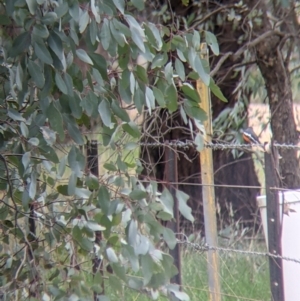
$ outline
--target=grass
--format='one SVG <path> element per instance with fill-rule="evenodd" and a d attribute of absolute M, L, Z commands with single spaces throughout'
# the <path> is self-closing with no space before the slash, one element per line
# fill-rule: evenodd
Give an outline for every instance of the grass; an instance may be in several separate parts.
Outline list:
<path fill-rule="evenodd" d="M 220 272 L 222 301 L 254 300 L 269 300 L 270 298 L 268 264 L 267 259 L 253 256 L 237 254 L 226 254 L 222 253 L 220 257 Z M 182 267 L 183 271 L 183 282 L 184 288 L 192 300 L 209 300 L 208 289 L 207 261 L 206 254 L 192 253 L 190 251 L 184 254 Z"/>
<path fill-rule="evenodd" d="M 221 296 L 222 301 L 262 301 L 271 299 L 269 280 L 268 259 L 263 256 L 259 256 L 231 253 L 220 252 L 220 264 Z M 184 248 L 182 254 L 182 275 L 183 289 L 189 296 L 191 301 L 196 300 L 209 300 L 207 261 L 207 254 Z M 124 288 L 122 294 L 118 294 L 110 290 L 108 283 L 105 283 L 106 293 L 112 301 L 122 300 L 143 301 L 151 300 L 150 296 L 145 295 L 130 289 Z M 265 244 L 256 242 L 250 244 L 242 243 L 233 247 L 245 250 L 266 251 Z M 160 296 L 159 301 L 163 301 L 168 300 L 165 296 Z"/>

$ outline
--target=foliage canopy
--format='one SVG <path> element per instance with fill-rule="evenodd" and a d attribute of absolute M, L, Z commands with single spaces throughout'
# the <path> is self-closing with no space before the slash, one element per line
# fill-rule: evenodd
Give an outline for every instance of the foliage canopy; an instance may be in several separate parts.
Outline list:
<path fill-rule="evenodd" d="M 200 57 L 200 36 L 205 39 L 213 52 L 218 55 L 218 46 L 215 36 L 209 32 L 193 30 L 181 32 L 174 25 L 169 27 L 149 22 L 139 17 L 145 8 L 143 0 L 84 1 L 70 0 L 8 0 L 0 2 L 1 45 L 0 86 L 0 184 L 2 199 L 0 205 L 1 250 L 0 261 L 1 266 L 0 279 L 2 292 L 8 299 L 14 295 L 20 298 L 30 296 L 34 300 L 67 300 L 92 299 L 92 294 L 102 294 L 102 281 L 106 281 L 117 296 L 125 286 L 149 294 L 156 299 L 161 292 L 177 300 L 188 300 L 188 296 L 177 287 L 169 284 L 169 279 L 177 273 L 171 256 L 156 246 L 162 237 L 169 248 L 174 248 L 176 241 L 175 235 L 170 229 L 163 227 L 157 219 L 169 220 L 173 218 L 173 198 L 167 188 L 159 194 L 156 183 L 152 181 L 145 187 L 138 177 L 142 164 L 137 160 L 130 163 L 124 158 L 124 154 L 137 148 L 141 133 L 137 122 L 130 117 L 127 110 L 133 107 L 142 115 L 144 109 L 151 113 L 159 107 L 172 112 L 179 110 L 186 123 L 194 122 L 200 126 L 203 119 L 203 111 L 198 107 L 199 99 L 191 82 L 199 78 L 221 98 L 225 99 L 210 78 L 209 67 Z M 103 166 L 106 171 L 99 179 L 86 168 L 85 157 L 81 146 L 87 143 L 82 128 L 88 129 L 97 121 L 101 132 L 100 139 L 103 147 L 115 152 L 115 156 Z M 88 281 L 88 275 L 92 273 L 92 261 L 96 258 L 102 259 L 104 267 L 109 264 L 114 273 L 94 271 L 93 279 Z M 193 221 L 185 194 L 178 191 L 177 196 L 183 216 Z M 71 139 L 72 143 L 67 149 L 61 146 Z M 101 295 L 100 300 L 109 300 L 109 296 Z M 96 240 L 102 230 L 102 240 Z M 184 65 L 192 67 L 189 72 Z"/>

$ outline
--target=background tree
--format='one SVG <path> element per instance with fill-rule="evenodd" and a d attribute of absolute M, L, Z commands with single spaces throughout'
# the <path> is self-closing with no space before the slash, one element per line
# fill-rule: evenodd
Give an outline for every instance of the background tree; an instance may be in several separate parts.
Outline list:
<path fill-rule="evenodd" d="M 168 4 L 164 2 L 157 3 L 157 10 L 163 9 L 167 5 L 169 9 L 165 11 L 163 20 L 168 24 L 173 24 L 173 19 L 181 19 L 180 28 L 183 32 L 193 29 L 198 29 L 205 37 L 205 30 L 213 31 L 218 39 L 221 56 L 211 56 L 211 75 L 228 100 L 227 104 L 212 96 L 215 137 L 215 142 L 241 142 L 240 129 L 247 127 L 247 111 L 252 93 L 256 94 L 262 85 L 267 86 L 266 93 L 270 105 L 271 117 L 271 127 L 275 141 L 290 144 L 297 144 L 298 138 L 293 116 L 291 82 L 289 73 L 290 59 L 297 57 L 293 47 L 297 44 L 297 38 L 298 26 L 296 14 L 297 10 L 292 0 L 285 3 L 258 1 L 241 2 L 235 1 L 208 1 L 199 3 L 174 0 Z M 250 186 L 259 186 L 252 159 L 251 153 L 242 153 L 235 150 L 226 152 L 216 150 L 214 154 L 215 184 Z M 243 225 L 252 226 L 257 219 L 256 197 L 260 189 L 250 189 L 246 188 L 234 189 L 219 187 L 216 191 L 217 200 L 220 205 L 220 219 L 226 223 L 230 222 L 233 212 L 235 221 L 242 221 Z M 281 158 L 280 163 L 284 187 L 291 188 L 299 187 L 298 163 L 296 149 L 280 150 Z M 183 162 L 179 167 L 179 174 L 182 181 L 199 183 L 199 158 L 190 150 L 180 157 Z M 182 185 L 181 189 L 190 195 L 190 204 L 197 215 L 197 221 L 200 227 L 202 223 L 201 208 L 201 189 L 194 186 Z M 142 155 L 144 161 L 158 162 L 156 172 L 156 177 L 162 180 L 164 172 L 164 165 L 160 158 L 163 151 L 154 149 L 149 152 L 148 148 Z M 187 139 L 192 137 L 182 129 L 178 132 L 177 124 L 183 125 L 178 111 L 170 119 L 177 129 L 170 131 L 162 139 Z M 259 76 L 251 87 L 250 80 L 252 72 L 258 73 L 260 69 L 264 84 L 259 85 Z M 156 125 L 151 133 L 155 135 L 160 127 Z M 263 124 L 262 129 L 266 128 L 269 124 Z M 193 159 L 187 160 L 186 156 Z"/>

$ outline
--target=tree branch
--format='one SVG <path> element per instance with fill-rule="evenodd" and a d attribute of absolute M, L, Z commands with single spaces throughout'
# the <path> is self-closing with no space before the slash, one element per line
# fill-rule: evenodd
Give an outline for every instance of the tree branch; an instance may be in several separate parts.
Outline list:
<path fill-rule="evenodd" d="M 267 38 L 273 35 L 280 35 L 280 36 L 284 35 L 280 32 L 276 30 L 271 30 L 264 33 L 255 39 L 249 42 L 243 46 L 237 51 L 233 54 L 232 52 L 228 52 L 223 55 L 220 59 L 215 67 L 210 73 L 211 76 L 214 76 L 219 70 L 224 62 L 231 56 L 232 56 L 232 58 L 233 62 L 237 60 L 243 52 L 250 48 L 253 48 Z"/>

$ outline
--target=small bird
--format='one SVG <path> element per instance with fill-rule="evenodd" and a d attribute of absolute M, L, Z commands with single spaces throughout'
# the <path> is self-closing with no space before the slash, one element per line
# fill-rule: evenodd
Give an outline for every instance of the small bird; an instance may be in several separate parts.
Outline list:
<path fill-rule="evenodd" d="M 248 128 L 244 130 L 242 134 L 243 136 L 244 141 L 249 144 L 261 146 L 262 147 L 261 143 L 260 143 L 259 139 L 255 133 L 252 127 L 248 127 Z"/>

